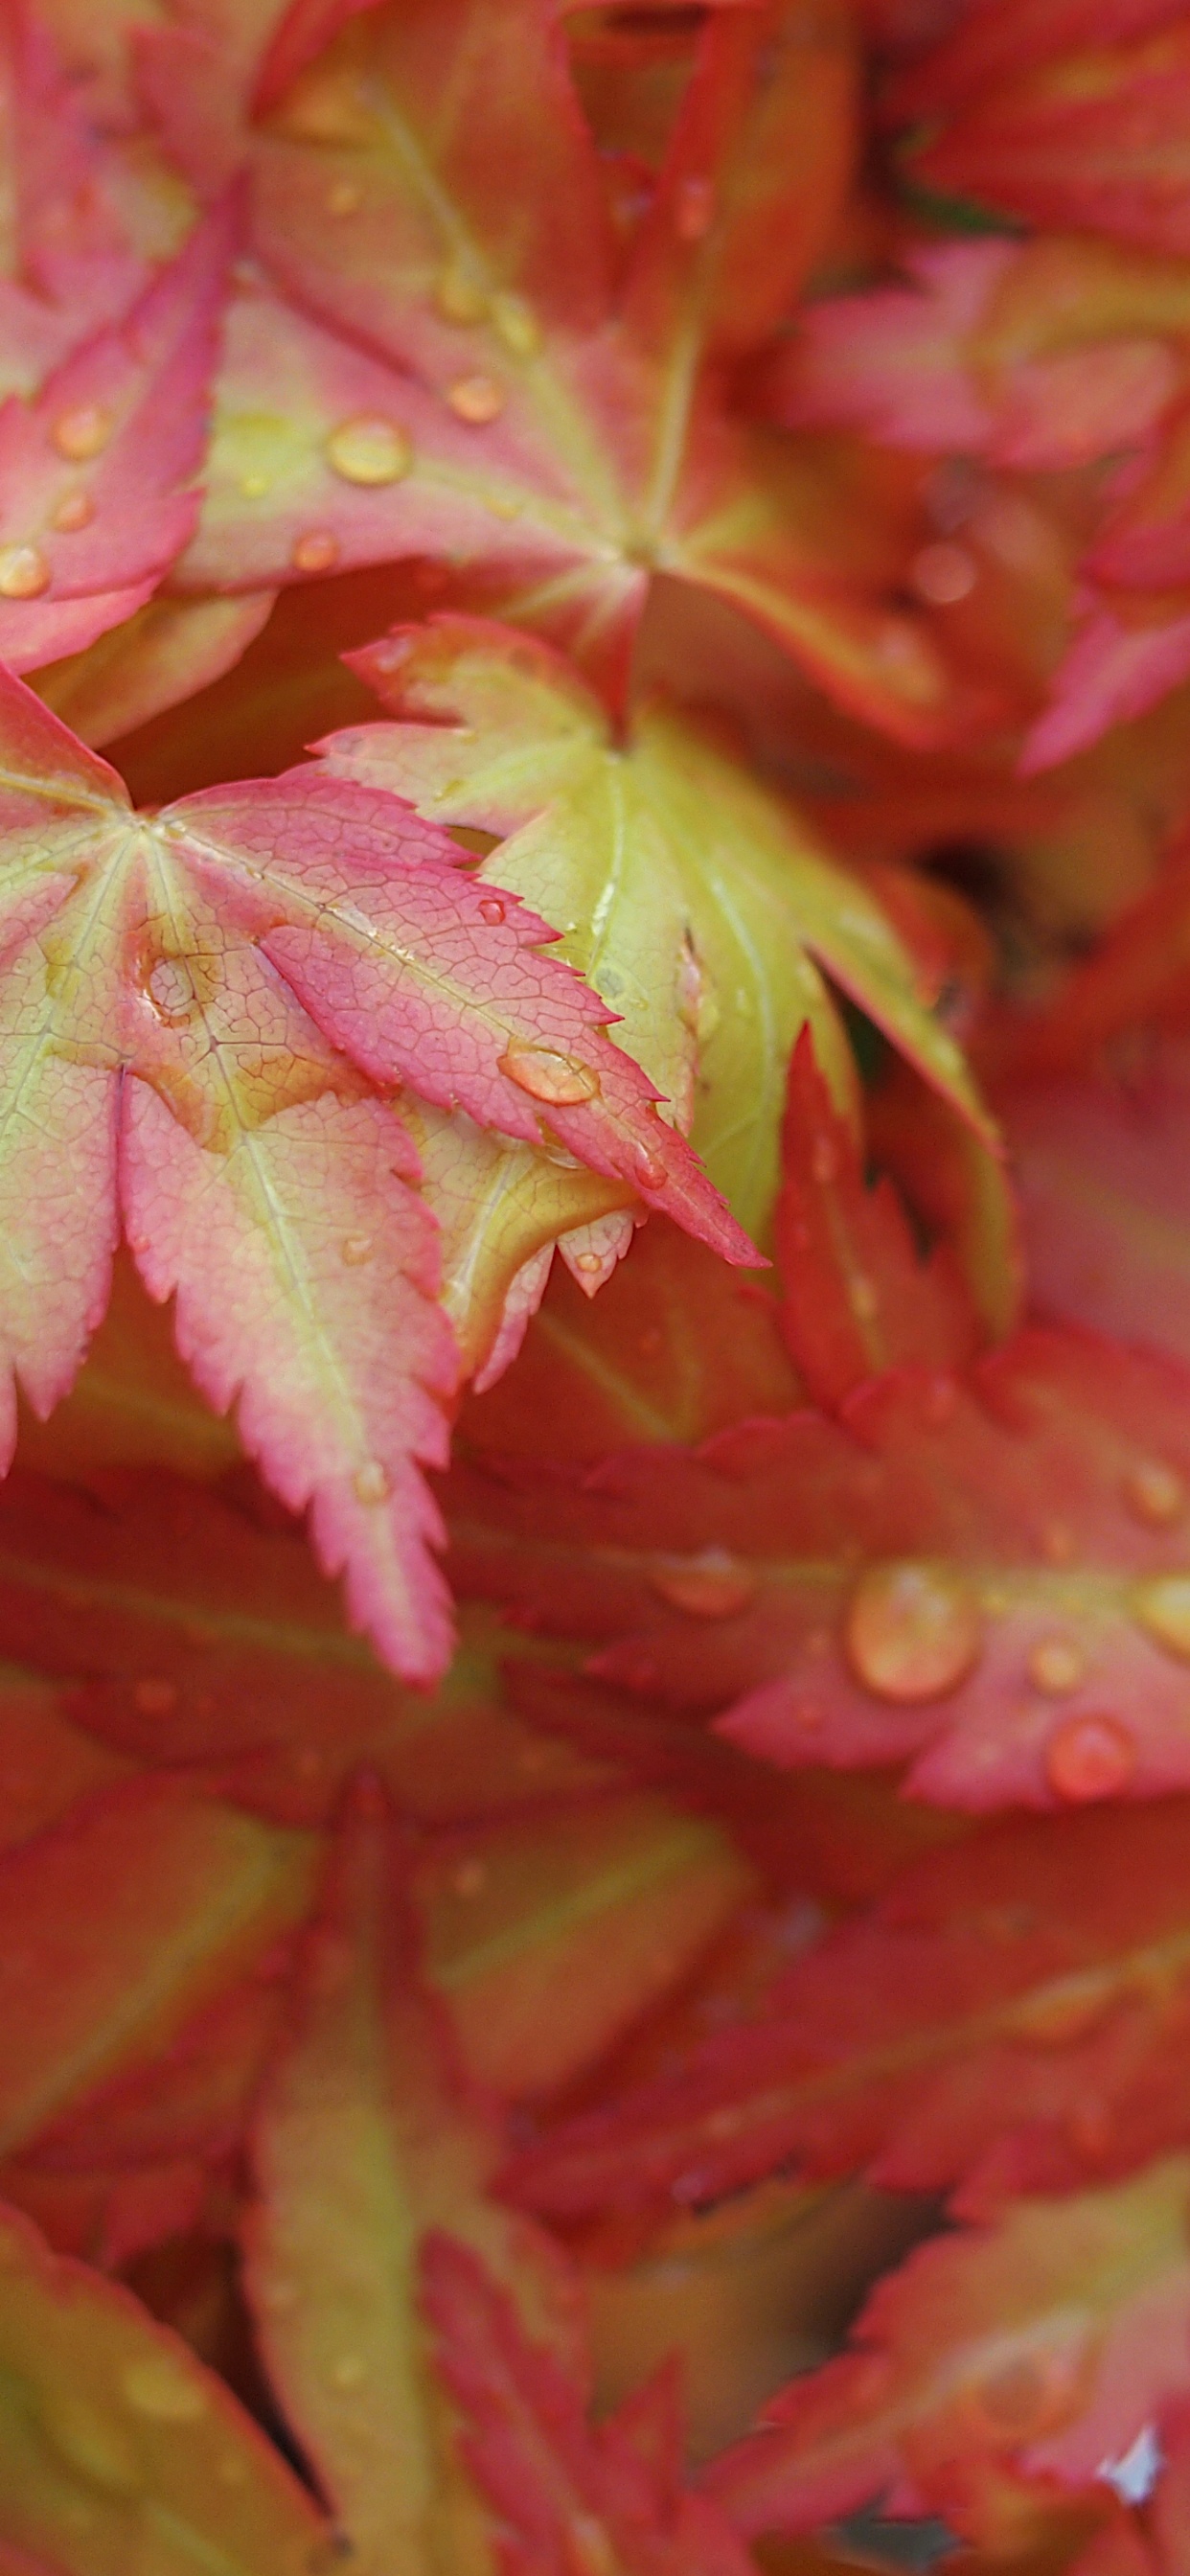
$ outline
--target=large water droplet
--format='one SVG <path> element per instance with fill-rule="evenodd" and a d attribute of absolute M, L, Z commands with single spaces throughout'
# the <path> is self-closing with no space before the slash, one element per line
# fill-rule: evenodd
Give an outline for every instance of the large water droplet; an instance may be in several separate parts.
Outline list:
<path fill-rule="evenodd" d="M 37 597 L 49 586 L 51 575 L 49 566 L 39 549 L 31 545 L 11 545 L 0 548 L 0 595 L 6 598 L 19 600 Z"/>
<path fill-rule="evenodd" d="M 326 456 L 334 471 L 347 482 L 361 486 L 386 486 L 409 474 L 413 460 L 412 444 L 402 426 L 378 414 L 351 419 L 335 430 L 327 441 Z"/>
<path fill-rule="evenodd" d="M 497 418 L 504 408 L 506 395 L 498 380 L 486 373 L 476 373 L 457 379 L 447 390 L 447 401 L 457 417 L 470 425 L 480 426 L 489 424 Z"/>
<path fill-rule="evenodd" d="M 596 1097 L 600 1088 L 597 1074 L 580 1059 L 545 1048 L 513 1043 L 499 1061 L 499 1070 L 532 1098 L 551 1105 L 576 1105 Z"/>
<path fill-rule="evenodd" d="M 1039 1639 L 1030 1652 L 1028 1660 L 1029 1677 L 1037 1689 L 1049 1696 L 1061 1696 L 1077 1688 L 1083 1680 L 1086 1669 L 1086 1659 L 1082 1650 L 1072 1639 L 1059 1635 Z"/>
<path fill-rule="evenodd" d="M 960 1576 L 927 1563 L 896 1561 L 870 1567 L 858 1581 L 846 1614 L 844 1633 L 848 1656 L 859 1678 L 873 1694 L 897 1703 L 910 1704 L 938 1697 L 956 1686 L 976 1662 L 981 1646 L 981 1621 L 977 1603 Z"/>
<path fill-rule="evenodd" d="M 1146 1458 L 1135 1463 L 1123 1478 L 1123 1490 L 1126 1502 L 1138 1518 L 1149 1526 L 1168 1526 L 1180 1517 L 1186 1505 L 1186 1487 L 1183 1477 L 1165 1462 Z"/>
<path fill-rule="evenodd" d="M 1133 1613 L 1142 1627 L 1161 1647 L 1180 1660 L 1190 1660 L 1190 1575 L 1173 1574 L 1154 1578 L 1138 1587 L 1132 1598 Z"/>
<path fill-rule="evenodd" d="M 654 1591 L 669 1604 L 691 1616 L 713 1620 L 729 1617 L 748 1607 L 757 1594 L 758 1582 L 751 1570 L 723 1550 L 710 1547 L 701 1554 L 653 1568 L 650 1578 Z"/>
<path fill-rule="evenodd" d="M 387 1500 L 392 1490 L 391 1477 L 381 1461 L 369 1460 L 356 1474 L 353 1480 L 354 1491 L 359 1502 L 366 1506 L 377 1506 Z"/>
<path fill-rule="evenodd" d="M 97 404 L 84 404 L 69 409 L 60 415 L 53 425 L 51 436 L 54 445 L 60 455 L 73 462 L 87 461 L 99 454 L 106 445 L 111 434 L 112 426 L 110 415 Z"/>
<path fill-rule="evenodd" d="M 494 896 L 484 896 L 479 903 L 479 911 L 482 919 L 491 926 L 496 926 L 502 923 L 506 916 L 506 909 L 503 901 Z"/>
<path fill-rule="evenodd" d="M 171 2355 L 153 2353 L 131 2363 L 121 2373 L 120 2388 L 129 2405 L 137 2412 L 155 2421 L 176 2424 L 188 2424 L 200 2421 L 208 2411 L 208 2398 L 196 2375 L 189 2374 Z"/>
<path fill-rule="evenodd" d="M 332 568 L 338 558 L 339 549 L 336 537 L 328 530 L 315 530 L 300 536 L 293 545 L 291 558 L 296 570 L 312 574 L 324 572 Z"/>
<path fill-rule="evenodd" d="M 658 1191 L 664 1186 L 667 1175 L 664 1161 L 643 1144 L 635 1144 L 632 1150 L 631 1162 L 634 1179 L 642 1190 Z"/>
<path fill-rule="evenodd" d="M 1046 1772 L 1054 1792 L 1068 1803 L 1087 1803 L 1120 1794 L 1131 1783 L 1137 1767 L 1136 1743 L 1127 1729 L 1112 1715 L 1089 1713 L 1066 1720 L 1051 1737 L 1046 1753 Z"/>

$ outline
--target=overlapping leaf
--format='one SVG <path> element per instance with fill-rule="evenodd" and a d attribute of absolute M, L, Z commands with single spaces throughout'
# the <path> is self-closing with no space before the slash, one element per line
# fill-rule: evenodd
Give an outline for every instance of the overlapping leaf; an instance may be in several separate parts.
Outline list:
<path fill-rule="evenodd" d="M 416 1462 L 442 1462 L 453 1365 L 447 1323 L 435 1306 L 436 1251 L 412 1145 L 382 1092 L 408 1080 L 424 1098 L 537 1145 L 545 1134 L 657 1205 L 679 1210 L 738 1258 L 749 1249 L 674 1131 L 657 1116 L 648 1079 L 603 1035 L 601 1003 L 540 949 L 549 929 L 516 902 L 475 888 L 455 844 L 384 792 L 306 773 L 205 794 L 138 820 L 114 774 L 12 680 L 7 683 L 8 1020 L 3 1197 L 9 1220 L 3 1309 L 11 1425 L 14 1369 L 40 1412 L 66 1391 L 106 1300 L 119 1203 L 138 1264 L 154 1297 L 178 1296 L 178 1341 L 204 1392 L 222 1410 L 239 1394 L 241 1436 L 291 1506 L 312 1502 L 317 1545 L 331 1570 L 347 1565 L 352 1610 L 402 1668 L 421 1677 L 441 1668 L 447 1640 L 442 1592 L 425 1551 L 438 1526 Z"/>
<path fill-rule="evenodd" d="M 920 621 L 888 601 L 900 543 L 895 517 L 839 482 L 828 458 L 782 456 L 723 411 L 722 367 L 773 328 L 826 235 L 851 156 L 854 87 L 850 26 L 834 7 L 808 22 L 787 3 L 706 11 L 686 92 L 650 201 L 618 262 L 604 175 L 572 87 L 561 28 L 526 0 L 516 10 L 460 0 L 446 10 L 296 11 L 281 29 L 261 86 L 265 112 L 254 148 L 257 247 L 272 284 L 246 289 L 234 304 L 206 510 L 186 571 L 202 588 L 259 587 L 336 567 L 426 553 L 462 570 L 472 601 L 498 599 L 519 622 L 543 623 L 622 684 L 633 634 L 656 574 L 716 593 L 759 622 L 833 694 L 899 734 L 929 739 L 961 717 L 960 697 Z M 225 123 L 203 152 L 208 165 L 227 152 Z"/>
<path fill-rule="evenodd" d="M 792 2384 L 767 2408 L 763 2428 L 717 2462 L 706 2483 L 745 2531 L 807 2530 L 879 2497 L 885 2513 L 938 2513 L 969 2538 L 998 2541 L 1006 2556 L 1065 2494 L 1085 2492 L 1187 2388 L 1187 2159 L 1157 2164 L 1133 2181 L 1059 2202 L 1022 2197 L 981 2227 L 928 2244 L 876 2289 L 858 2324 L 855 2351 Z"/>
<path fill-rule="evenodd" d="M 529 1468 L 458 1471 L 452 1514 L 459 1579 L 537 1626 L 602 1644 L 595 1668 L 669 1705 L 716 1713 L 731 1740 L 776 1763 L 909 1761 L 913 1792 L 975 1810 L 1018 1801 L 1039 1805 L 1169 1789 L 1186 1784 L 1185 1512 L 1190 1488 L 1190 1403 L 1181 1371 L 1086 1339 L 1030 1331 L 980 1366 L 967 1386 L 944 1374 L 904 1372 L 859 1390 L 837 1424 L 809 1415 L 742 1425 L 693 1453 L 627 1452 L 580 1480 Z"/>
<path fill-rule="evenodd" d="M 831 1932 L 754 2000 L 743 2026 L 709 2034 L 648 2083 L 544 2134 L 510 2169 L 506 2187 L 538 2212 L 572 2222 L 618 2209 L 663 2210 L 671 2200 L 712 2201 L 781 2166 L 814 2181 L 866 2168 L 871 2181 L 905 2190 L 948 2190 L 992 2166 L 1004 2188 L 1078 2189 L 1097 2171 L 1124 2172 L 1190 2138 L 1190 2098 L 1178 2079 L 1180 2039 L 1190 2005 L 1190 1927 L 1184 1891 L 1185 1802 L 997 1825 L 917 1863 L 897 1879 L 872 1913 Z"/>

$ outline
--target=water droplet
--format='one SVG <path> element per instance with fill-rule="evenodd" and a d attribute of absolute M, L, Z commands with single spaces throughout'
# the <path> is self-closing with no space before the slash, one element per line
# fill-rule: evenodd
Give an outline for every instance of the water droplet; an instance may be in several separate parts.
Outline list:
<path fill-rule="evenodd" d="M 90 524 L 95 514 L 94 502 L 87 491 L 80 489 L 66 495 L 59 503 L 53 514 L 53 527 L 62 534 L 78 532 Z"/>
<path fill-rule="evenodd" d="M 53 444 L 61 456 L 73 462 L 87 461 L 98 455 L 106 445 L 111 435 L 112 423 L 109 414 L 96 404 L 82 404 L 61 414 L 53 425 L 51 433 Z"/>
<path fill-rule="evenodd" d="M 149 1676 L 136 1681 L 133 1692 L 134 1704 L 139 1713 L 149 1717 L 167 1717 L 177 1708 L 179 1697 L 178 1685 L 167 1678 Z"/>
<path fill-rule="evenodd" d="M 293 545 L 291 559 L 295 568 L 300 571 L 313 574 L 329 570 L 338 559 L 339 547 L 335 537 L 330 531 L 319 530 L 309 532 L 298 538 Z"/>
<path fill-rule="evenodd" d="M 493 298 L 491 307 L 492 319 L 500 339 L 514 356 L 529 357 L 536 354 L 541 344 L 541 331 L 537 319 L 530 306 L 520 296 L 502 291 Z"/>
<path fill-rule="evenodd" d="M 846 1613 L 844 1644 L 859 1678 L 873 1694 L 894 1702 L 910 1704 L 939 1696 L 955 1687 L 973 1665 L 982 1646 L 979 1607 L 960 1577 L 926 1563 L 896 1561 L 869 1567 L 857 1584 Z"/>
<path fill-rule="evenodd" d="M 505 904 L 496 896 L 486 896 L 480 899 L 479 907 L 480 915 L 485 922 L 494 926 L 503 922 L 505 918 Z"/>
<path fill-rule="evenodd" d="M 496 419 L 503 410 L 506 398 L 504 390 L 496 379 L 484 373 L 476 373 L 456 380 L 447 390 L 447 401 L 457 416 L 469 425 L 487 425 Z"/>
<path fill-rule="evenodd" d="M 826 1135 L 820 1135 L 814 1138 L 810 1159 L 812 1176 L 815 1182 L 824 1187 L 833 1183 L 838 1177 L 839 1160 L 836 1148 L 832 1140 Z"/>
<path fill-rule="evenodd" d="M 713 1620 L 733 1616 L 751 1604 L 759 1590 L 757 1579 L 750 1569 L 721 1549 L 710 1548 L 684 1560 L 673 1560 L 651 1571 L 650 1580 L 654 1591 L 666 1602 L 690 1616 Z"/>
<path fill-rule="evenodd" d="M 1046 1753 L 1046 1769 L 1050 1784 L 1058 1796 L 1072 1803 L 1084 1803 L 1117 1795 L 1130 1784 L 1138 1764 L 1134 1738 L 1113 1716 L 1090 1713 L 1068 1719 L 1051 1737 Z"/>
<path fill-rule="evenodd" d="M 391 1478 L 382 1462 L 377 1460 L 369 1460 L 356 1474 L 353 1480 L 354 1491 L 359 1502 L 367 1507 L 381 1504 L 387 1500 L 392 1490 Z"/>
<path fill-rule="evenodd" d="M 1178 1519 L 1185 1508 L 1186 1490 L 1184 1479 L 1176 1470 L 1159 1460 L 1141 1460 L 1130 1469 L 1123 1479 L 1123 1489 L 1126 1501 L 1137 1517 L 1150 1526 L 1167 1526 Z"/>
<path fill-rule="evenodd" d="M 363 201 L 363 190 L 357 183 L 347 180 L 339 180 L 330 187 L 325 198 L 326 211 L 335 219 L 343 219 L 358 211 Z"/>
<path fill-rule="evenodd" d="M 1180 1660 L 1190 1660 L 1190 1575 L 1173 1574 L 1154 1578 L 1139 1586 L 1132 1599 L 1133 1612 L 1142 1628 L 1165 1650 Z"/>
<path fill-rule="evenodd" d="M 208 2400 L 201 2383 L 169 2355 L 153 2353 L 125 2367 L 120 2378 L 121 2391 L 132 2408 L 155 2421 L 178 2424 L 198 2422 L 208 2412 Z"/>
<path fill-rule="evenodd" d="M 849 1299 L 853 1312 L 859 1321 L 871 1321 L 878 1313 L 880 1304 L 879 1291 L 871 1278 L 864 1274 L 859 1274 L 850 1282 Z"/>
<path fill-rule="evenodd" d="M 1033 1647 L 1028 1657 L 1028 1671 L 1035 1688 L 1050 1696 L 1061 1696 L 1077 1688 L 1083 1680 L 1086 1669 L 1086 1656 L 1073 1640 L 1058 1635 L 1040 1639 Z"/>
<path fill-rule="evenodd" d="M 513 1044 L 499 1061 L 499 1069 L 522 1090 L 535 1099 L 554 1106 L 579 1104 L 597 1096 L 600 1088 L 597 1075 L 579 1059 L 545 1048 Z"/>
<path fill-rule="evenodd" d="M 487 1883 L 488 1872 L 486 1864 L 481 1859 L 473 1858 L 462 1862 L 453 1872 L 451 1882 L 454 1892 L 465 1900 L 474 1899 L 482 1893 Z"/>
<path fill-rule="evenodd" d="M 41 552 L 33 545 L 10 545 L 0 549 L 0 596 L 19 600 L 37 597 L 47 589 L 51 578 L 50 568 Z"/>
<path fill-rule="evenodd" d="M 338 2357 L 332 2364 L 328 2375 L 333 2386 L 340 2389 L 347 2390 L 360 2386 L 367 2375 L 367 2367 L 362 2355 L 348 2352 Z"/>
<path fill-rule="evenodd" d="M 972 592 L 978 576 L 978 568 L 974 559 L 966 549 L 952 542 L 940 541 L 925 545 L 914 557 L 910 570 L 910 581 L 919 598 L 929 605 L 945 606 L 959 603 Z"/>
<path fill-rule="evenodd" d="M 599 1254 L 592 1251 L 587 1251 L 575 1256 L 575 1267 L 586 1275 L 595 1275 L 602 1271 L 604 1264 Z"/>
<path fill-rule="evenodd" d="M 674 215 L 676 231 L 682 240 L 693 243 L 705 238 L 714 218 L 715 206 L 713 186 L 709 178 L 691 175 L 680 180 L 676 191 Z"/>
<path fill-rule="evenodd" d="M 631 1158 L 633 1177 L 642 1190 L 659 1191 L 665 1184 L 667 1176 L 665 1162 L 642 1143 L 633 1146 Z"/>
<path fill-rule="evenodd" d="M 451 264 L 440 273 L 435 288 L 435 302 L 441 317 L 453 325 L 464 327 L 475 325 L 484 319 L 488 309 L 487 299 L 483 291 L 463 267 Z"/>
<path fill-rule="evenodd" d="M 144 991 L 157 1017 L 167 1026 L 181 1025 L 192 1016 L 197 1000 L 194 978 L 188 961 L 184 957 L 157 956 L 144 978 Z"/>
<path fill-rule="evenodd" d="M 412 444 L 402 426 L 380 415 L 360 416 L 339 426 L 327 441 L 326 454 L 333 471 L 350 484 L 369 487 L 389 485 L 409 473 L 413 460 Z"/>
<path fill-rule="evenodd" d="M 374 1257 L 375 1241 L 371 1235 L 360 1233 L 349 1235 L 343 1239 L 340 1249 L 341 1258 L 346 1267 L 365 1266 Z"/>

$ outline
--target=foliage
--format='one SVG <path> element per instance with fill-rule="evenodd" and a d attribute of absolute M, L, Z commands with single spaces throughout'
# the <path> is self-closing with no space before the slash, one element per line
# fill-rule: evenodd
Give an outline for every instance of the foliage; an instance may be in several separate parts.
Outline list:
<path fill-rule="evenodd" d="M 1190 2563 L 1190 1206 L 1190 13 L 1184 0 L 290 0 L 4 0 L 0 49 L 0 2576 L 832 2576 L 896 2563 L 897 2537 L 970 2576 L 1183 2576 Z"/>

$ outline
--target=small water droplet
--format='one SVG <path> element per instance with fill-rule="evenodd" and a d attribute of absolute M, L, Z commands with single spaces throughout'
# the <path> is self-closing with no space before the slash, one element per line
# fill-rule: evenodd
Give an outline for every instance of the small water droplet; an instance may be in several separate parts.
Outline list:
<path fill-rule="evenodd" d="M 943 606 L 959 603 L 971 593 L 978 577 L 978 566 L 968 550 L 952 542 L 938 541 L 923 546 L 913 559 L 910 569 L 910 581 L 919 598 L 929 605 Z"/>
<path fill-rule="evenodd" d="M 457 417 L 470 425 L 478 426 L 487 425 L 496 419 L 503 410 L 506 398 L 504 390 L 496 378 L 484 373 L 476 373 L 458 379 L 447 389 L 447 401 Z"/>
<path fill-rule="evenodd" d="M 380 415 L 361 416 L 343 423 L 327 440 L 327 461 L 341 478 L 354 485 L 370 487 L 388 485 L 408 475 L 413 462 L 413 448 L 402 426 Z"/>
<path fill-rule="evenodd" d="M 153 2353 L 131 2363 L 121 2373 L 120 2388 L 129 2405 L 137 2412 L 155 2421 L 178 2424 L 199 2422 L 208 2411 L 208 2400 L 201 2383 L 169 2355 Z"/>
<path fill-rule="evenodd" d="M 313 574 L 329 570 L 338 559 L 338 543 L 331 531 L 315 530 L 298 537 L 293 546 L 291 559 L 296 570 Z"/>
<path fill-rule="evenodd" d="M 962 1680 L 978 1657 L 982 1641 L 979 1607 L 961 1577 L 927 1563 L 896 1561 L 871 1566 L 859 1580 L 847 1609 L 844 1634 L 848 1656 L 861 1682 L 878 1697 L 909 1705 L 943 1695 Z"/>
<path fill-rule="evenodd" d="M 666 1602 L 690 1616 L 714 1620 L 731 1617 L 750 1605 L 760 1588 L 753 1572 L 722 1549 L 709 1548 L 698 1555 L 662 1565 L 651 1570 L 650 1579 L 654 1591 Z"/>
<path fill-rule="evenodd" d="M 714 219 L 715 202 L 712 182 L 705 176 L 688 175 L 679 182 L 675 195 L 674 220 L 679 239 L 692 243 L 704 239 Z"/>
<path fill-rule="evenodd" d="M 435 288 L 435 303 L 442 318 L 459 327 L 474 326 L 485 318 L 488 308 L 486 294 L 462 266 L 451 264 L 440 272 Z"/>
<path fill-rule="evenodd" d="M 95 514 L 94 502 L 87 491 L 79 489 L 67 494 L 58 504 L 53 514 L 53 526 L 60 533 L 74 533 L 80 531 L 91 523 Z"/>
<path fill-rule="evenodd" d="M 360 1503 L 366 1506 L 380 1505 L 387 1500 L 392 1490 L 391 1479 L 387 1470 L 380 1460 L 369 1460 L 356 1474 L 353 1480 L 355 1494 Z"/>
<path fill-rule="evenodd" d="M 576 1105 L 596 1097 L 600 1089 L 598 1075 L 580 1059 L 548 1049 L 513 1043 L 499 1061 L 499 1070 L 532 1098 L 551 1105 Z"/>
<path fill-rule="evenodd" d="M 587 1251 L 575 1256 L 575 1267 L 586 1275 L 595 1276 L 603 1270 L 604 1264 L 599 1254 L 592 1251 Z"/>
<path fill-rule="evenodd" d="M 1186 1501 L 1186 1487 L 1182 1475 L 1160 1460 L 1141 1460 L 1130 1469 L 1123 1479 L 1125 1501 L 1140 1520 L 1153 1527 L 1167 1526 L 1181 1517 Z"/>
<path fill-rule="evenodd" d="M 1130 1784 L 1138 1764 L 1135 1742 L 1128 1730 L 1113 1716 L 1090 1713 L 1067 1719 L 1052 1735 L 1046 1753 L 1046 1769 L 1050 1784 L 1059 1797 L 1073 1803 L 1085 1803 L 1117 1795 Z"/>
<path fill-rule="evenodd" d="M 879 1291 L 871 1278 L 864 1274 L 859 1274 L 850 1282 L 849 1299 L 853 1312 L 859 1321 L 870 1321 L 878 1314 L 880 1304 Z"/>
<path fill-rule="evenodd" d="M 827 1135 L 817 1135 L 813 1142 L 810 1159 L 812 1176 L 815 1182 L 824 1187 L 833 1183 L 838 1177 L 839 1159 L 834 1142 Z"/>
<path fill-rule="evenodd" d="M 179 1692 L 177 1684 L 165 1677 L 148 1676 L 136 1681 L 133 1692 L 134 1704 L 139 1713 L 149 1717 L 164 1717 L 170 1715 L 178 1706 Z"/>
<path fill-rule="evenodd" d="M 96 404 L 82 404 L 61 414 L 53 425 L 51 433 L 53 444 L 61 456 L 73 462 L 89 461 L 101 452 L 110 438 L 112 427 L 110 415 Z"/>
<path fill-rule="evenodd" d="M 496 896 L 486 896 L 480 899 L 479 907 L 480 915 L 485 922 L 494 926 L 503 922 L 505 918 L 505 904 Z"/>
<path fill-rule="evenodd" d="M 1039 1639 L 1029 1654 L 1028 1669 L 1030 1678 L 1037 1689 L 1050 1696 L 1062 1696 L 1078 1687 L 1084 1678 L 1086 1667 L 1086 1656 L 1073 1640 L 1059 1635 Z"/>
<path fill-rule="evenodd" d="M 1140 1625 L 1155 1642 L 1179 1660 L 1190 1660 L 1190 1574 L 1173 1574 L 1154 1578 L 1138 1587 L 1132 1598 L 1132 1609 Z"/>
<path fill-rule="evenodd" d="M 358 211 L 363 201 L 363 190 L 357 183 L 347 180 L 339 180 L 328 189 L 325 200 L 326 210 L 334 219 L 343 219 Z"/>
<path fill-rule="evenodd" d="M 20 600 L 37 597 L 47 589 L 51 578 L 50 567 L 37 547 L 30 545 L 12 545 L 0 548 L 0 595 L 6 598 Z"/>
<path fill-rule="evenodd" d="M 341 1258 L 346 1267 L 364 1266 L 371 1261 L 375 1252 L 375 1238 L 365 1232 L 347 1236 L 342 1241 L 340 1249 Z"/>
<path fill-rule="evenodd" d="M 183 957 L 157 956 L 144 978 L 144 991 L 157 1017 L 168 1026 L 179 1026 L 192 1016 L 197 1000 L 194 978 L 188 961 Z"/>
<path fill-rule="evenodd" d="M 492 319 L 499 337 L 512 354 L 519 357 L 529 357 L 536 354 L 541 344 L 541 330 L 535 314 L 522 297 L 502 291 L 493 298 L 491 307 Z"/>
<path fill-rule="evenodd" d="M 666 1166 L 663 1160 L 646 1146 L 638 1143 L 633 1147 L 631 1159 L 633 1177 L 641 1189 L 647 1191 L 658 1191 L 664 1186 L 667 1177 Z"/>
<path fill-rule="evenodd" d="M 367 2366 L 362 2356 L 354 2353 L 347 2353 L 340 2356 L 333 2362 L 328 2375 L 332 2385 L 344 2391 L 360 2386 L 367 2375 Z"/>

